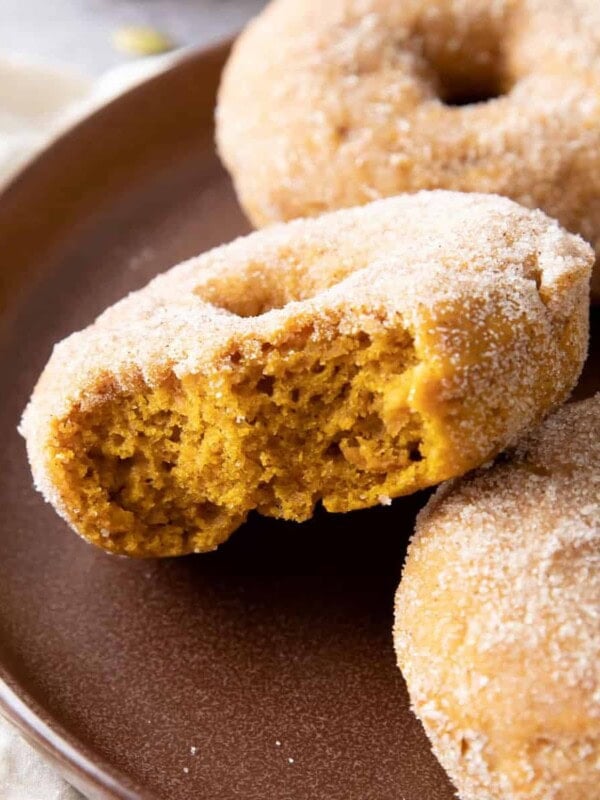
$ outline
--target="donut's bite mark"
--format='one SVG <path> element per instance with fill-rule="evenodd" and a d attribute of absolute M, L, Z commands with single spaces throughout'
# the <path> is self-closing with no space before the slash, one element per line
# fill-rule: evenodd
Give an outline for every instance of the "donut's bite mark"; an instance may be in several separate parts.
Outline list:
<path fill-rule="evenodd" d="M 406 401 L 415 354 L 411 337 L 401 326 L 351 334 L 336 330 L 319 335 L 309 323 L 280 342 L 249 340 L 229 349 L 218 372 L 208 375 L 189 375 L 178 381 L 172 374 L 159 387 L 114 396 L 84 412 L 75 412 L 57 425 L 54 437 L 53 479 L 63 499 L 75 512 L 78 529 L 93 541 L 115 552 L 146 556 L 213 550 L 256 508 L 262 514 L 300 521 L 310 517 L 318 500 L 330 511 L 345 511 L 377 504 L 381 499 L 411 491 L 428 469 L 420 416 L 409 409 Z"/>

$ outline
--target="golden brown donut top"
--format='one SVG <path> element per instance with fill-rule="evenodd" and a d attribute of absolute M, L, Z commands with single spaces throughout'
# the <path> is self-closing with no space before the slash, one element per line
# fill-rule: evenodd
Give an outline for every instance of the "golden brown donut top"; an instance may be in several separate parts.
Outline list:
<path fill-rule="evenodd" d="M 402 192 L 436 188 L 504 194 L 530 207 L 539 207 L 594 244 L 600 242 L 600 3 L 593 0 L 376 0 L 275 0 L 251 23 L 236 44 L 222 81 L 217 112 L 217 136 L 220 152 L 233 175 L 242 203 L 255 224 L 309 215 Z M 495 96 L 494 102 L 457 105 Z"/>
<path fill-rule="evenodd" d="M 115 387 L 136 386 L 141 378 L 153 386 L 171 369 L 177 376 L 203 370 L 216 371 L 227 362 L 227 352 L 237 337 L 251 339 L 254 332 L 275 339 L 298 317 L 326 326 L 329 312 L 344 313 L 346 327 L 360 328 L 361 315 L 373 316 L 373 309 L 379 309 L 381 318 L 400 314 L 413 332 L 424 339 L 434 329 L 436 316 L 472 297 L 481 298 L 480 316 L 484 318 L 487 304 L 500 304 L 517 325 L 523 312 L 545 325 L 560 324 L 578 308 L 593 258 L 589 246 L 540 212 L 530 211 L 502 197 L 437 191 L 381 200 L 364 207 L 330 213 L 317 219 L 299 220 L 253 233 L 178 265 L 106 310 L 83 334 L 77 332 L 55 346 L 53 357 L 35 392 L 45 394 L 44 415 L 59 415 L 73 403 L 92 404 L 104 393 L 108 372 Z M 464 348 L 472 331 L 439 331 L 449 355 Z M 536 353 L 525 349 L 514 354 L 524 373 L 536 359 Z M 468 380 L 476 380 L 478 368 L 473 363 Z"/>

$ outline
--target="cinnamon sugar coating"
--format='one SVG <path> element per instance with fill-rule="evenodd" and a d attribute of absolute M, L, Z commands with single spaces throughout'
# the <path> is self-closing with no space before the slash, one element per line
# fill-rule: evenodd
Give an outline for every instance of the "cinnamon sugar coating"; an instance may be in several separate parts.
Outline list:
<path fill-rule="evenodd" d="M 436 755 L 451 776 L 462 800 L 597 800 L 600 796 L 600 393 L 592 399 L 562 407 L 498 464 L 442 486 L 420 515 L 396 598 L 395 647 L 416 714 L 422 721 Z"/>
<path fill-rule="evenodd" d="M 223 161 L 232 174 L 241 203 L 256 226 L 353 205 L 400 193 L 436 188 L 503 194 L 529 207 L 541 209 L 590 242 L 600 256 L 600 3 L 596 0 L 401 0 L 273 0 L 239 37 L 223 76 L 217 112 L 217 141 Z M 600 294 L 600 271 L 596 273 L 596 291 Z"/>
<path fill-rule="evenodd" d="M 78 533 L 112 552 L 149 557 L 213 549 L 243 522 L 249 511 L 296 520 L 309 518 L 317 501 L 333 512 L 371 506 L 460 474 L 494 456 L 567 396 L 580 372 L 587 346 L 587 291 L 593 254 L 590 247 L 542 214 L 490 195 L 424 192 L 267 229 L 218 248 L 172 269 L 106 311 L 94 324 L 57 345 L 25 412 L 22 425 L 36 486 Z"/>

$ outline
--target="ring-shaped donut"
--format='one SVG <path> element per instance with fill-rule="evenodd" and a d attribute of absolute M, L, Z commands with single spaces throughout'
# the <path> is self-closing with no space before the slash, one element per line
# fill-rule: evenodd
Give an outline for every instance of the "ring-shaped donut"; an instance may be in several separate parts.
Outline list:
<path fill-rule="evenodd" d="M 590 400 L 565 405 L 520 443 L 515 453 L 489 468 L 442 486 L 419 516 L 396 599 L 395 646 L 414 708 L 431 740 L 434 751 L 453 780 L 462 800 L 598 800 L 600 781 L 600 469 L 600 393 Z"/>
<path fill-rule="evenodd" d="M 586 353 L 589 270 L 594 257 L 590 247 L 543 215 L 496 196 L 424 192 L 266 229 L 219 248 L 171 270 L 105 312 L 92 326 L 58 344 L 37 386 L 22 423 L 35 480 L 42 492 L 79 533 L 108 550 L 135 555 L 168 555 L 213 549 L 241 524 L 250 510 L 295 520 L 307 519 L 319 500 L 330 511 L 343 511 L 375 505 L 462 473 L 490 458 L 565 398 L 577 379 Z"/>
<path fill-rule="evenodd" d="M 217 112 L 217 141 L 222 158 L 232 175 L 242 205 L 256 226 L 360 204 L 395 194 L 435 188 L 505 195 L 531 208 L 541 208 L 569 230 L 580 234 L 600 252 L 600 5 L 598 0 L 461 0 L 274 0 L 247 28 L 235 45 L 222 81 Z M 594 283 L 600 294 L 600 269 Z"/>

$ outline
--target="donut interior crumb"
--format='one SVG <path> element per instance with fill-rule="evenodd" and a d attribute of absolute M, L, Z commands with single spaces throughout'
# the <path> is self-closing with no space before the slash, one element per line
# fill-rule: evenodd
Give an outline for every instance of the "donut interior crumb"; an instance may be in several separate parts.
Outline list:
<path fill-rule="evenodd" d="M 408 408 L 407 398 L 416 357 L 411 336 L 401 327 L 383 331 L 372 337 L 363 332 L 355 336 L 339 333 L 326 342 L 313 340 L 308 330 L 278 348 L 264 341 L 258 358 L 239 349 L 229 355 L 230 369 L 223 369 L 219 380 L 198 374 L 178 379 L 172 374 L 158 387 L 114 397 L 57 423 L 53 479 L 81 515 L 77 525 L 91 538 L 98 538 L 98 520 L 108 512 L 104 525 L 121 551 L 139 552 L 142 528 L 144 554 L 179 552 L 194 546 L 194 535 L 203 532 L 202 549 L 211 549 L 241 523 L 249 511 L 256 508 L 262 514 L 300 521 L 310 517 L 318 500 L 330 511 L 340 512 L 377 504 L 379 497 L 396 496 L 415 480 L 415 472 L 427 470 L 427 444 L 419 415 Z"/>
<path fill-rule="evenodd" d="M 332 512 L 368 507 L 463 474 L 493 457 L 565 398 L 577 379 L 586 351 L 590 248 L 543 216 L 498 197 L 435 192 L 395 198 L 254 233 L 179 265 L 105 311 L 92 325 L 59 343 L 38 382 L 21 423 L 36 486 L 76 532 L 110 552 L 141 556 L 166 556 L 213 549 L 243 522 L 250 510 L 294 520 L 306 519 L 319 501 Z"/>

